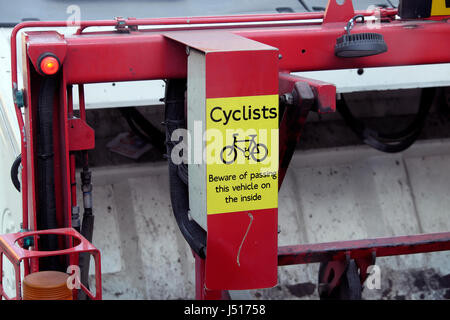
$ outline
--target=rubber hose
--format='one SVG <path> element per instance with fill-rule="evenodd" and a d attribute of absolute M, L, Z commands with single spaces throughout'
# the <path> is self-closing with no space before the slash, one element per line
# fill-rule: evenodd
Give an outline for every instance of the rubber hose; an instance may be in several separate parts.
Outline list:
<path fill-rule="evenodd" d="M 164 153 L 166 148 L 164 144 L 164 140 L 165 136 L 162 132 L 155 127 L 135 108 L 120 108 L 119 110 L 126 120 L 133 132 L 146 141 L 151 143 L 157 149 L 162 153 Z"/>
<path fill-rule="evenodd" d="M 38 122 L 37 129 L 37 182 L 38 208 L 37 212 L 38 216 L 37 222 L 39 230 L 53 229 L 57 228 L 55 191 L 54 164 L 53 122 L 53 117 L 54 99 L 57 85 L 55 77 L 44 77 L 42 81 L 39 96 L 37 110 L 37 118 Z M 45 251 L 53 251 L 58 249 L 57 235 L 47 235 L 41 237 L 39 241 L 39 249 Z M 60 266 L 57 257 L 49 257 L 44 259 L 40 259 L 41 269 L 48 270 L 59 270 Z"/>
<path fill-rule="evenodd" d="M 422 132 L 428 114 L 433 102 L 436 90 L 436 88 L 426 88 L 422 90 L 420 101 L 419 109 L 413 121 L 405 129 L 392 133 L 381 133 L 365 126 L 361 120 L 355 118 L 349 109 L 343 96 L 341 98 L 337 103 L 337 109 L 347 124 L 364 143 L 380 151 L 388 153 L 395 153 L 403 151 L 410 147 L 415 142 Z"/>
<path fill-rule="evenodd" d="M 10 175 L 11 177 L 12 182 L 17 191 L 21 192 L 21 187 L 20 182 L 18 176 L 18 171 L 21 164 L 21 154 L 19 154 L 13 163 L 11 167 Z"/>
<path fill-rule="evenodd" d="M 194 220 L 190 220 L 188 215 L 189 211 L 189 202 L 188 185 L 183 182 L 179 175 L 179 166 L 173 163 L 170 156 L 173 148 L 176 143 L 171 138 L 173 131 L 184 126 L 185 119 L 184 98 L 186 87 L 186 79 L 176 79 L 174 80 L 169 80 L 166 85 L 165 108 L 166 136 L 166 145 L 168 157 L 169 174 L 170 192 L 171 202 L 175 219 L 180 230 L 185 239 L 193 251 L 202 258 L 206 258 L 206 231 L 201 228 Z"/>

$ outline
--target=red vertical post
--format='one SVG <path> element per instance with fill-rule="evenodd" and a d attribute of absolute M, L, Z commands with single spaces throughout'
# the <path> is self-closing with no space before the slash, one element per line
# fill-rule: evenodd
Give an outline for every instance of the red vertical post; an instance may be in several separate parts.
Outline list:
<path fill-rule="evenodd" d="M 16 300 L 22 300 L 22 294 L 21 277 L 20 266 L 20 262 L 14 264 L 15 272 L 16 291 Z"/>
<path fill-rule="evenodd" d="M 226 291 L 220 290 L 210 290 L 206 288 L 205 283 L 205 268 L 206 266 L 205 259 L 200 258 L 198 255 L 194 254 L 195 262 L 195 269 L 196 293 L 195 298 L 198 300 L 222 300 L 228 298 Z"/>
<path fill-rule="evenodd" d="M 2 300 L 3 294 L 3 253 L 4 252 L 0 251 L 0 300 Z"/>
<path fill-rule="evenodd" d="M 80 119 L 85 120 L 86 120 L 85 107 L 85 99 L 84 90 L 84 86 L 83 84 L 79 84 L 78 86 L 79 96 L 79 111 Z"/>

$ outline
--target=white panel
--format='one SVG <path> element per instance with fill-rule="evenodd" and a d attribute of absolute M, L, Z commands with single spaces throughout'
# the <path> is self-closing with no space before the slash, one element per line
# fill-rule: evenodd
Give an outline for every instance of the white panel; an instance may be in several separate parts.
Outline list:
<path fill-rule="evenodd" d="M 331 70 L 304 72 L 298 72 L 293 74 L 308 78 L 320 80 L 331 83 L 336 85 L 338 92 L 343 93 L 362 91 L 407 89 L 416 88 L 450 86 L 450 63 L 444 64 L 420 65 L 410 66 L 390 67 L 364 68 L 362 75 L 358 74 L 358 69 Z"/>
<path fill-rule="evenodd" d="M 206 164 L 202 159 L 198 159 L 200 155 L 195 153 L 199 146 L 203 149 L 203 134 L 206 130 L 205 126 L 206 120 L 206 100 L 205 59 L 205 54 L 194 49 L 190 49 L 190 54 L 188 60 L 188 90 L 187 94 L 188 108 L 188 129 L 190 133 L 191 141 L 191 162 L 188 167 L 189 173 L 189 193 L 190 213 L 193 219 L 203 228 L 207 231 L 206 214 Z"/>

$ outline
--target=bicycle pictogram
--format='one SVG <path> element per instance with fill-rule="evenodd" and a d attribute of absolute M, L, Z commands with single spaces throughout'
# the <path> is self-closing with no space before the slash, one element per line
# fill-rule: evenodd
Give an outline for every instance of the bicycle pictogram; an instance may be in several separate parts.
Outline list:
<path fill-rule="evenodd" d="M 233 134 L 233 144 L 225 146 L 222 150 L 220 155 L 221 159 L 224 164 L 231 164 L 235 162 L 238 154 L 238 150 L 242 152 L 247 160 L 251 158 L 257 162 L 261 162 L 267 158 L 268 154 L 268 150 L 267 146 L 261 143 L 257 143 L 256 140 L 257 135 L 249 135 L 249 139 L 238 140 L 237 138 L 240 134 Z M 249 143 L 247 147 L 242 148 L 237 145 L 243 143 Z"/>

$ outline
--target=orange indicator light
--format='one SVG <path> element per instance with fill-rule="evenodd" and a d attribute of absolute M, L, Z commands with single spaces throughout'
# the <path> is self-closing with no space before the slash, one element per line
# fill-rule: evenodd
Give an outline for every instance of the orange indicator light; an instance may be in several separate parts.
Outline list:
<path fill-rule="evenodd" d="M 40 68 L 43 73 L 47 75 L 54 75 L 59 69 L 59 63 L 57 59 L 55 57 L 51 56 L 46 56 L 48 57 L 43 58 L 40 63 Z"/>

